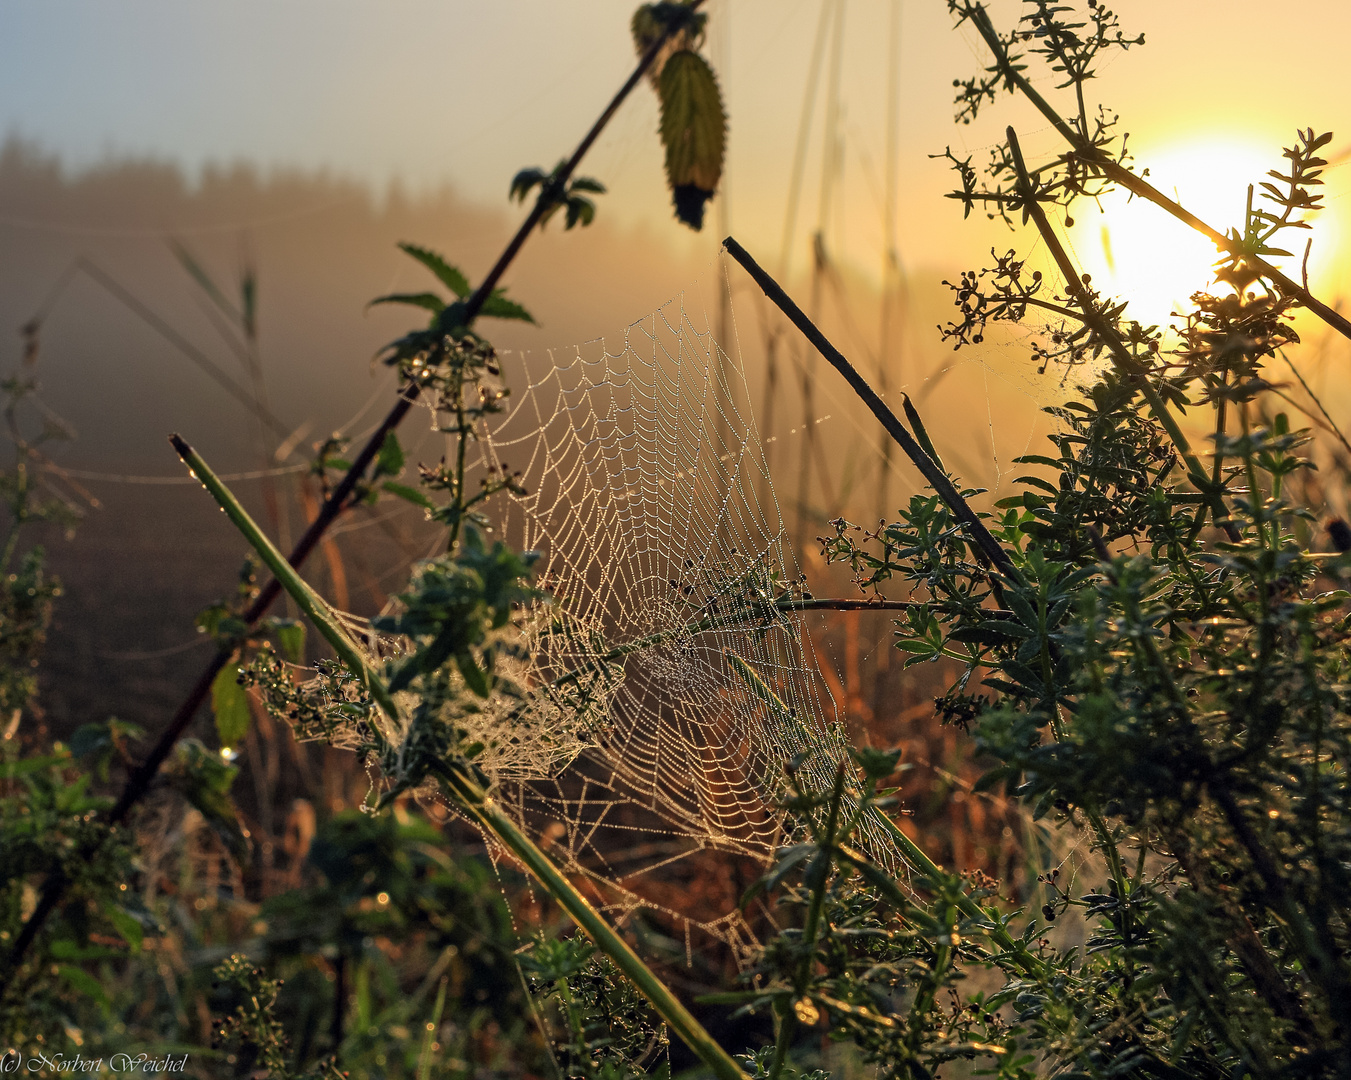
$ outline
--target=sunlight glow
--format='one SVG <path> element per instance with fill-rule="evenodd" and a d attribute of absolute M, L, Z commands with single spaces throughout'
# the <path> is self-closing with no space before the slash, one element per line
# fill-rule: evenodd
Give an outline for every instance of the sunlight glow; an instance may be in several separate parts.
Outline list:
<path fill-rule="evenodd" d="M 1101 213 L 1086 208 L 1068 234 L 1084 267 L 1103 294 L 1132 298 L 1127 314 L 1146 324 L 1168 325 L 1169 314 L 1183 309 L 1192 293 L 1214 288 L 1213 265 L 1219 255 L 1212 243 L 1153 204 L 1118 191 L 1101 199 Z M 1209 142 L 1191 142 L 1142 155 L 1152 183 L 1217 230 L 1241 229 L 1249 184 L 1255 185 L 1255 206 L 1268 170 L 1285 171 L 1286 161 L 1273 148 L 1233 137 Z M 1337 237 L 1331 214 L 1315 215 L 1312 230 L 1288 230 L 1274 242 L 1295 255 L 1271 261 L 1298 280 L 1306 242 L 1314 240 L 1308 266 L 1311 280 L 1332 265 Z"/>

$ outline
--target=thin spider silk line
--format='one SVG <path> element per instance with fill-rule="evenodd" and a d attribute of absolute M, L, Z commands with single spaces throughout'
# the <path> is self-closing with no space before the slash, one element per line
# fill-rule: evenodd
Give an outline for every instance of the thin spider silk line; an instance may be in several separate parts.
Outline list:
<path fill-rule="evenodd" d="M 39 467 L 45 472 L 62 478 L 67 477 L 81 480 L 149 486 L 175 486 L 187 484 L 196 484 L 200 486 L 200 482 L 191 476 L 130 475 L 106 473 L 65 467 L 49 462 L 42 462 Z M 225 482 L 238 482 L 272 478 L 304 472 L 310 469 L 309 463 L 299 463 L 294 465 L 242 472 L 222 474 L 220 479 Z"/>

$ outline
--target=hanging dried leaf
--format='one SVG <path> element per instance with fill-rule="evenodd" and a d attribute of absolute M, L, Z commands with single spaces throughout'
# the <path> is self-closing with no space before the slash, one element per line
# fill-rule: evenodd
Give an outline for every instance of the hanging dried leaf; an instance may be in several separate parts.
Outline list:
<path fill-rule="evenodd" d="M 708 63 L 697 53 L 685 50 L 671 56 L 662 71 L 659 90 L 661 105 L 661 137 L 665 148 L 667 180 L 673 194 L 677 219 L 697 230 L 701 228 L 705 204 L 715 193 L 722 172 L 726 140 L 726 118 L 716 77 Z"/>

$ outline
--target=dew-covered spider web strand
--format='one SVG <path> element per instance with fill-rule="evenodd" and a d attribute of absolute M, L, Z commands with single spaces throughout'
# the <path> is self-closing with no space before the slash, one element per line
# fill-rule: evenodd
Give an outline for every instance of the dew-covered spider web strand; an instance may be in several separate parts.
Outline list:
<path fill-rule="evenodd" d="M 686 312 L 681 298 L 629 328 L 615 348 L 600 341 L 546 358 L 504 357 L 513 408 L 483 438 L 481 469 L 519 473 L 522 493 L 496 496 L 495 525 L 514 546 L 541 552 L 539 582 L 553 597 L 528 618 L 529 675 L 523 711 L 543 710 L 578 731 L 577 756 L 550 775 L 498 776 L 500 797 L 570 865 L 604 882 L 615 906 L 652 906 L 656 894 L 642 884 L 658 868 L 667 882 L 682 878 L 678 863 L 710 848 L 763 857 L 781 840 L 782 819 L 775 804 L 785 791 L 785 766 L 793 763 L 804 789 L 826 790 L 847 745 L 835 705 L 804 642 L 804 626 L 790 605 L 803 591 L 749 407 L 744 372 Z M 706 928 L 730 931 L 735 915 L 680 909 L 664 891 L 662 905 Z"/>

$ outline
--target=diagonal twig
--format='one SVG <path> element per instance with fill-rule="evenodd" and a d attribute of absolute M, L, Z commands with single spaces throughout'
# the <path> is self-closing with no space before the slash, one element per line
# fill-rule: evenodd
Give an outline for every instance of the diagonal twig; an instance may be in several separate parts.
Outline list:
<path fill-rule="evenodd" d="M 1015 580 L 1020 577 L 1011 559 L 948 477 L 845 357 L 838 351 L 781 287 L 746 251 L 735 239 L 728 237 L 724 242 L 725 249 L 746 271 L 817 350 L 846 380 L 957 518 L 965 525 L 971 539 L 982 554 L 1003 573 Z"/>

